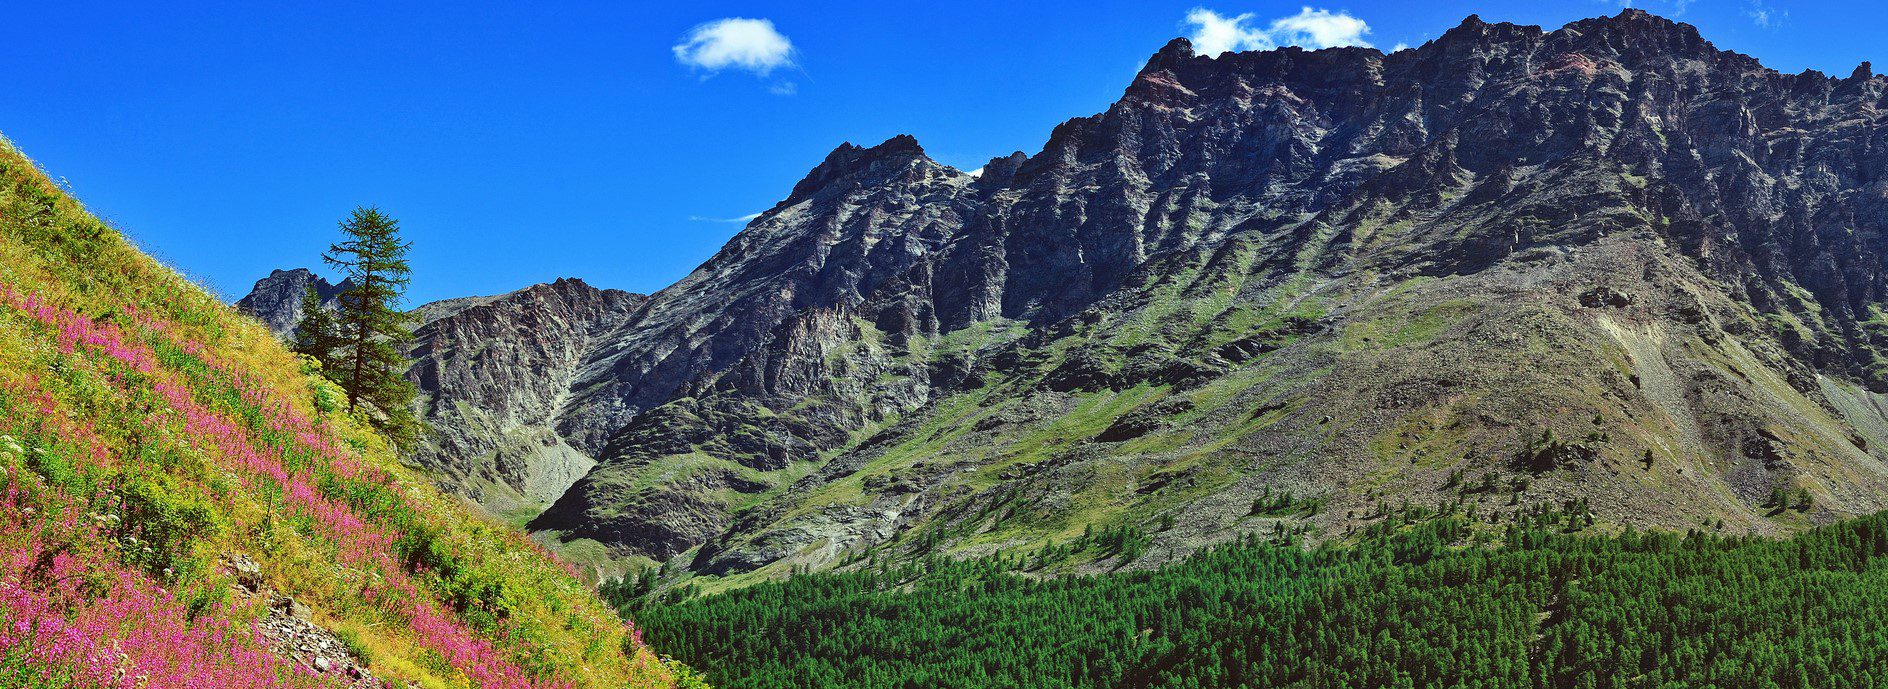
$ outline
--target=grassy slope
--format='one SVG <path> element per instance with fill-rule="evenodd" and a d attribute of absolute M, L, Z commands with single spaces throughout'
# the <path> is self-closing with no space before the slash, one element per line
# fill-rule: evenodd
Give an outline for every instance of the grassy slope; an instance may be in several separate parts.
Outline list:
<path fill-rule="evenodd" d="M 567 686 L 670 687 L 673 675 L 612 611 L 526 539 L 438 494 L 426 479 L 401 466 L 379 438 L 335 408 L 336 394 L 258 326 L 141 252 L 61 192 L 12 145 L 0 139 L 0 472 L 0 623 L 0 686 L 91 684 L 163 686 L 194 678 L 208 686 L 323 685 L 333 683 L 266 653 L 247 629 L 269 610 L 269 597 L 245 593 L 229 564 L 240 554 L 260 564 L 263 586 L 308 603 L 317 623 L 340 634 L 382 678 L 429 687 Z"/>

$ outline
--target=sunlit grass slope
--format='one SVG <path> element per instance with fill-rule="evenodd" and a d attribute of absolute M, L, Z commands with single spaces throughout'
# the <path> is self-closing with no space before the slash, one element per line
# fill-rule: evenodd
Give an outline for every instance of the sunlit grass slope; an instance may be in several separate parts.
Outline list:
<path fill-rule="evenodd" d="M 231 563 L 251 560 L 261 566 L 261 587 L 309 604 L 314 622 L 338 635 L 383 679 L 429 687 L 667 687 L 687 671 L 665 666 L 593 593 L 517 533 L 475 516 L 399 463 L 383 441 L 337 409 L 338 394 L 254 323 L 144 254 L 61 192 L 11 144 L 0 139 L 0 687 L 343 686 L 339 673 L 317 673 L 269 652 L 253 623 L 270 612 L 270 597 L 240 587 Z"/>

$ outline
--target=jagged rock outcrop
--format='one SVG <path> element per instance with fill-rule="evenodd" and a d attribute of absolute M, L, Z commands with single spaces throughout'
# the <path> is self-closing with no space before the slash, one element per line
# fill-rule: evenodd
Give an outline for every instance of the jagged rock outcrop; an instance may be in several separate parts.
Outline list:
<path fill-rule="evenodd" d="M 306 268 L 276 270 L 256 283 L 250 292 L 235 304 L 238 309 L 262 321 L 277 337 L 285 339 L 291 336 L 295 325 L 300 322 L 303 295 L 310 289 L 314 289 L 324 304 L 332 304 L 347 283 L 335 286 Z"/>
<path fill-rule="evenodd" d="M 442 485 L 502 515 L 530 517 L 561 494 L 596 463 L 592 453 L 575 447 L 557 430 L 574 392 L 588 383 L 578 377 L 582 363 L 606 342 L 601 338 L 626 323 L 648 300 L 642 295 L 593 287 L 577 279 L 562 279 L 500 295 L 432 301 L 413 310 L 415 329 L 408 355 L 413 362 L 406 376 L 417 385 L 419 414 L 430 428 L 411 459 L 435 472 Z M 275 271 L 238 304 L 284 338 L 299 320 L 300 293 L 312 285 L 330 299 L 341 290 L 305 269 Z"/>
<path fill-rule="evenodd" d="M 583 447 L 600 451 L 609 435 L 637 413 L 670 400 L 681 388 L 772 344 L 773 331 L 800 314 L 824 308 L 855 305 L 951 238 L 964 223 L 972 177 L 929 160 L 911 136 L 899 136 L 871 148 L 842 145 L 795 186 L 788 198 L 764 213 L 692 274 L 652 296 L 646 311 L 611 337 L 612 343 L 585 363 L 585 376 L 594 383 L 572 402 L 583 410 L 566 422 L 566 430 Z"/>

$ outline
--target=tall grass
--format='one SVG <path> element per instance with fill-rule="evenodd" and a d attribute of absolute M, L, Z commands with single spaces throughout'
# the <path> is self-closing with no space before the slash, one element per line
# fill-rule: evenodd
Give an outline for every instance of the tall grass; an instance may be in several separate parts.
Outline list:
<path fill-rule="evenodd" d="M 331 685 L 339 681 L 269 654 L 252 629 L 269 604 L 265 596 L 243 595 L 228 564 L 239 556 L 259 562 L 266 587 L 310 604 L 317 622 L 341 633 L 379 676 L 429 687 L 658 687 L 674 685 L 674 673 L 560 564 L 520 534 L 483 519 L 398 462 L 387 444 L 332 403 L 338 393 L 255 324 L 139 251 L 57 189 L 20 153 L 0 139 L 0 479 L 0 551 L 11 554 L 0 566 L 0 686 L 226 687 Z"/>

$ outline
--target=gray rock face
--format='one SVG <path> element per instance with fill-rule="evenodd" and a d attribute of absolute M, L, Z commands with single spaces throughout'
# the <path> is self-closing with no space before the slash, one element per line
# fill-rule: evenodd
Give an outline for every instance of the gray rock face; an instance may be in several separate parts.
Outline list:
<path fill-rule="evenodd" d="M 577 377 L 583 362 L 605 343 L 601 336 L 625 324 L 648 298 L 617 290 L 596 289 L 576 279 L 562 279 L 501 295 L 443 300 L 416 307 L 408 377 L 417 385 L 421 417 L 432 429 L 415 452 L 414 460 L 432 470 L 443 485 L 499 513 L 533 515 L 587 472 L 595 462 L 591 453 L 574 448 L 558 430 L 574 391 L 589 383 Z M 300 295 L 310 284 L 330 298 L 342 291 L 304 269 L 272 272 L 239 305 L 286 338 L 300 318 Z M 567 427 L 595 432 L 579 422 Z"/>
<path fill-rule="evenodd" d="M 236 303 L 236 307 L 260 320 L 279 338 L 288 339 L 302 316 L 301 309 L 303 295 L 309 288 L 314 288 L 325 304 L 332 304 L 335 298 L 346 287 L 334 285 L 304 267 L 290 270 L 273 270 L 269 276 L 258 281 L 249 293 Z"/>
<path fill-rule="evenodd" d="M 422 417 L 433 430 L 415 456 L 459 491 L 499 511 L 545 504 L 557 498 L 595 463 L 590 455 L 574 447 L 558 430 L 575 390 L 586 383 L 578 377 L 580 366 L 601 342 L 601 336 L 623 325 L 648 299 L 642 295 L 594 288 L 576 279 L 563 279 L 495 297 L 457 300 L 423 306 L 418 312 L 434 316 L 415 331 L 410 356 L 414 363 L 407 376 L 417 384 Z M 580 423 L 564 427 L 585 430 Z"/>
<path fill-rule="evenodd" d="M 800 182 L 786 200 L 769 210 L 690 276 L 653 296 L 639 317 L 609 337 L 613 342 L 586 366 L 586 376 L 599 382 L 572 403 L 590 410 L 564 423 L 586 422 L 599 431 L 587 445 L 625 465 L 668 454 L 689 454 L 699 442 L 728 447 L 738 466 L 677 476 L 690 489 L 678 492 L 659 487 L 626 495 L 618 473 L 591 474 L 532 526 L 615 543 L 629 537 L 653 544 L 648 552 L 670 554 L 692 546 L 728 523 L 726 501 L 698 494 L 753 494 L 773 485 L 766 473 L 811 458 L 864 421 L 857 411 L 834 408 L 832 418 L 773 420 L 796 428 L 746 425 L 741 419 L 765 409 L 769 385 L 795 396 L 841 380 L 825 367 L 863 334 L 856 309 L 871 295 L 909 288 L 903 281 L 930 255 L 956 238 L 977 202 L 974 177 L 929 160 L 911 137 L 899 136 L 871 148 L 842 145 Z M 717 399 L 718 409 L 699 409 L 685 402 L 663 412 L 646 411 L 673 399 L 704 395 L 735 366 L 745 366 L 738 375 L 761 377 L 739 394 L 753 399 Z M 910 389 L 885 409 L 919 404 L 925 393 Z M 849 406 L 866 393 L 849 386 L 833 392 Z"/>
<path fill-rule="evenodd" d="M 870 149 L 843 144 L 798 184 L 788 198 L 762 215 L 692 274 L 654 295 L 642 314 L 608 337 L 612 342 L 585 362 L 583 376 L 593 383 L 571 403 L 582 411 L 572 415 L 561 428 L 585 450 L 601 450 L 610 434 L 639 412 L 668 401 L 685 386 L 773 344 L 773 330 L 796 315 L 821 308 L 855 305 L 950 239 L 964 223 L 972 178 L 926 158 L 914 139 L 901 135 Z"/>

